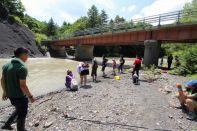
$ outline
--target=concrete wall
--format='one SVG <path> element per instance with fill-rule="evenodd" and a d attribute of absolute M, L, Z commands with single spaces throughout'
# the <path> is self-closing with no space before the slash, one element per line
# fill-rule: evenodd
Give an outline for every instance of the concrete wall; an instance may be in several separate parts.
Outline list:
<path fill-rule="evenodd" d="M 93 56 L 93 54 L 94 46 L 92 45 L 77 45 L 76 47 L 75 56 L 76 60 L 92 60 Z"/>

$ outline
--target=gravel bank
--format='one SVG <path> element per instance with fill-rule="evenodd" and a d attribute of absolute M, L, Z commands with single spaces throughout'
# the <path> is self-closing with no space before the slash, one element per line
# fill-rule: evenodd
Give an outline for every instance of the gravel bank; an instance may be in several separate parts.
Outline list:
<path fill-rule="evenodd" d="M 185 114 L 180 110 L 173 108 L 177 101 L 174 96 L 176 92 L 176 88 L 174 86 L 176 82 L 184 83 L 187 79 L 183 77 L 173 76 L 166 74 L 162 74 L 162 79 L 160 79 L 151 83 L 141 81 L 139 85 L 133 85 L 130 74 L 121 74 L 121 81 L 114 80 L 112 76 L 105 79 L 101 77 L 99 79 L 100 82 L 96 83 L 89 82 L 89 86 L 82 88 L 76 92 L 71 92 L 64 90 L 48 94 L 42 97 L 36 102 L 30 105 L 26 126 L 32 131 L 40 131 L 44 130 L 49 131 L 57 131 L 61 130 L 68 131 L 124 131 L 135 130 L 139 131 L 166 130 L 180 131 L 185 130 L 191 131 L 192 130 L 197 129 L 196 122 L 187 120 Z M 9 107 L 0 110 L 0 119 L 2 123 L 13 108 Z"/>

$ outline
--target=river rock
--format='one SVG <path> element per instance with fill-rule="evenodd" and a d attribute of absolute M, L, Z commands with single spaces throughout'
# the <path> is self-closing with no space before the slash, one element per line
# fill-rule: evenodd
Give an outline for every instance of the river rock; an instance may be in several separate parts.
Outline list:
<path fill-rule="evenodd" d="M 46 122 L 44 126 L 44 128 L 48 128 L 54 123 L 51 121 L 47 122 Z"/>

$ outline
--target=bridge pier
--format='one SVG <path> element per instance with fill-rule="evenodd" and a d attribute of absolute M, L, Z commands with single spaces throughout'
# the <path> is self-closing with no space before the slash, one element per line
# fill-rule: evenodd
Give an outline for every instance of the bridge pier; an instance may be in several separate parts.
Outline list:
<path fill-rule="evenodd" d="M 78 60 L 92 60 L 93 56 L 93 54 L 94 46 L 92 45 L 77 45 L 76 48 L 75 54 L 75 58 Z"/>
<path fill-rule="evenodd" d="M 65 46 L 60 46 L 50 45 L 49 50 L 51 57 L 66 57 L 65 48 Z"/>
<path fill-rule="evenodd" d="M 153 65 L 158 66 L 158 61 L 161 44 L 160 41 L 154 40 L 147 40 L 145 41 L 144 42 L 145 48 L 144 57 L 143 64 L 147 66 L 149 66 Z"/>

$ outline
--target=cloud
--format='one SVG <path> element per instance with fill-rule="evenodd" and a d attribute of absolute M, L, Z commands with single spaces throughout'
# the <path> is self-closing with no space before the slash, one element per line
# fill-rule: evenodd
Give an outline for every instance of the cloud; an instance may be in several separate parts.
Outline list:
<path fill-rule="evenodd" d="M 26 13 L 33 17 L 34 17 L 42 21 L 47 21 L 52 17 L 57 24 L 60 25 L 64 22 L 63 21 L 71 22 L 71 23 L 75 21 L 76 19 L 80 17 L 81 9 L 79 12 L 75 12 L 74 7 L 69 5 L 73 5 L 77 4 L 75 3 L 76 1 L 71 2 L 68 0 L 22 0 L 22 2 L 24 5 L 26 9 Z M 77 14 L 79 15 L 76 15 Z"/>
<path fill-rule="evenodd" d="M 129 13 L 136 9 L 136 5 L 131 5 L 128 7 L 123 7 L 121 10 L 121 12 L 125 13 Z"/>
<path fill-rule="evenodd" d="M 190 2 L 193 0 L 157 0 L 155 1 L 151 4 L 149 5 L 144 7 L 140 12 L 140 13 L 133 15 L 132 19 L 138 18 L 141 17 L 149 16 L 154 15 L 165 13 L 168 13 L 169 12 L 181 10 L 185 4 L 185 3 Z"/>

